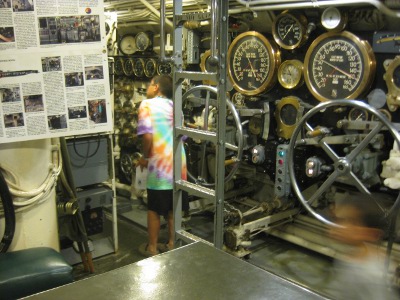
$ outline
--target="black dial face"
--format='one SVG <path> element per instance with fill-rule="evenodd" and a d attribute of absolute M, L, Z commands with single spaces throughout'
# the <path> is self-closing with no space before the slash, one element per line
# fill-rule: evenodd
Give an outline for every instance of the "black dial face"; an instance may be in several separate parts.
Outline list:
<path fill-rule="evenodd" d="M 150 78 L 154 76 L 156 72 L 156 60 L 152 58 L 145 60 L 145 67 L 144 72 L 146 76 Z"/>
<path fill-rule="evenodd" d="M 172 73 L 172 65 L 169 63 L 163 62 L 165 63 L 159 63 L 157 69 L 157 73 L 160 75 L 171 75 Z"/>
<path fill-rule="evenodd" d="M 270 42 L 262 35 L 254 31 L 244 33 L 235 38 L 229 48 L 228 53 L 229 75 L 235 89 L 243 94 L 251 96 L 261 93 L 271 88 L 276 81 L 276 72 L 280 62 L 280 54 Z"/>
<path fill-rule="evenodd" d="M 352 108 L 349 113 L 348 118 L 351 121 L 367 121 L 368 119 L 368 113 L 366 110 L 358 108 Z"/>
<path fill-rule="evenodd" d="M 144 51 L 148 49 L 150 45 L 150 38 L 148 34 L 144 32 L 141 32 L 137 34 L 135 38 L 136 46 L 139 51 Z"/>
<path fill-rule="evenodd" d="M 316 39 L 307 52 L 305 59 L 305 63 L 304 74 L 307 85 L 311 92 L 317 99 L 321 101 L 343 99 L 353 99 L 359 96 L 370 85 L 375 69 L 375 59 L 368 43 L 362 42 L 355 36 L 348 32 L 343 32 L 339 34 L 327 33 Z"/>
<path fill-rule="evenodd" d="M 135 38 L 134 36 L 130 34 L 126 34 L 121 38 L 119 42 L 118 47 L 122 54 L 127 55 L 133 54 L 135 51 Z"/>
<path fill-rule="evenodd" d="M 397 66 L 393 71 L 393 81 L 394 85 L 398 88 L 400 88 L 400 66 Z"/>
<path fill-rule="evenodd" d="M 141 58 L 139 58 L 134 61 L 134 72 L 135 76 L 139 77 L 143 77 L 144 75 L 144 60 Z"/>
<path fill-rule="evenodd" d="M 126 59 L 123 66 L 124 74 L 127 76 L 131 76 L 133 73 L 133 60 L 131 59 Z"/>
<path fill-rule="evenodd" d="M 277 19 L 274 25 L 273 32 L 274 38 L 277 43 L 283 48 L 288 49 L 293 49 L 301 44 L 303 40 L 304 34 L 304 27 L 297 18 L 292 15 L 288 14 L 281 14 Z"/>
<path fill-rule="evenodd" d="M 114 65 L 114 70 L 116 75 L 122 75 L 124 71 L 123 70 L 123 59 L 121 58 L 116 58 Z"/>
<path fill-rule="evenodd" d="M 286 104 L 281 108 L 280 113 L 280 118 L 282 122 L 286 125 L 292 125 L 296 124 L 297 118 L 297 111 L 296 107 L 291 104 Z"/>

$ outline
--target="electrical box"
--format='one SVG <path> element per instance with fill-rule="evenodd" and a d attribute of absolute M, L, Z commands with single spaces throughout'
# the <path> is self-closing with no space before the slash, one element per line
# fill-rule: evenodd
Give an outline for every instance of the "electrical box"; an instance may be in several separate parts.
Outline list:
<path fill-rule="evenodd" d="M 198 64 L 199 62 L 199 37 L 196 33 L 196 32 L 192 30 L 188 30 L 187 41 L 187 63 L 190 64 Z"/>
<path fill-rule="evenodd" d="M 72 170 L 72 175 L 73 175 L 76 187 L 81 187 L 101 183 L 109 179 L 109 162 L 110 156 L 108 153 L 108 144 L 107 137 L 89 137 L 91 138 L 73 139 L 67 140 L 67 146 L 70 158 Z"/>

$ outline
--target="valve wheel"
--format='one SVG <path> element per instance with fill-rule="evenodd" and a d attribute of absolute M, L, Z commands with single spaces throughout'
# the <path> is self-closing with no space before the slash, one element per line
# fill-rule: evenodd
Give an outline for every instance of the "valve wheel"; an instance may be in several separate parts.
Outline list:
<path fill-rule="evenodd" d="M 370 106 L 362 102 L 354 100 L 336 100 L 321 103 L 307 112 L 299 122 L 294 131 L 290 141 L 288 154 L 289 174 L 293 190 L 305 209 L 312 215 L 320 221 L 328 225 L 336 227 L 344 227 L 341 225 L 337 224 L 316 211 L 312 206 L 337 180 L 339 176 L 356 187 L 360 193 L 368 197 L 365 198 L 374 199 L 371 192 L 357 176 L 353 171 L 352 166 L 356 158 L 370 143 L 379 132 L 384 128 L 389 132 L 396 142 L 400 145 L 400 136 L 398 132 L 382 113 Z M 332 147 L 328 143 L 324 137 L 320 138 L 308 138 L 305 133 L 317 131 L 308 122 L 313 116 L 329 108 L 335 106 L 342 107 L 349 106 L 365 110 L 375 117 L 376 122 L 372 122 L 368 132 L 360 141 L 355 148 L 344 156 L 338 155 Z M 333 170 L 324 182 L 322 183 L 314 194 L 307 198 L 303 194 L 300 188 L 295 174 L 294 163 L 294 152 L 296 147 L 309 145 L 318 147 L 324 151 L 333 162 Z M 381 208 L 386 217 L 391 215 L 393 210 L 397 207 L 400 197 L 398 197 L 389 210 Z"/>

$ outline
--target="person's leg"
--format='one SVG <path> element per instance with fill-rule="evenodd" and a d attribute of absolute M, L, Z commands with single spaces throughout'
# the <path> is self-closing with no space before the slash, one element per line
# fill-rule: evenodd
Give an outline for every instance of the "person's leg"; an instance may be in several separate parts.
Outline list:
<path fill-rule="evenodd" d="M 148 246 L 147 250 L 154 254 L 158 254 L 157 245 L 160 228 L 160 217 L 157 212 L 150 210 L 149 209 L 147 214 L 148 240 Z"/>
<path fill-rule="evenodd" d="M 169 211 L 168 214 L 168 235 L 169 233 L 168 247 L 169 249 L 173 249 L 174 247 L 174 226 L 173 211 Z"/>

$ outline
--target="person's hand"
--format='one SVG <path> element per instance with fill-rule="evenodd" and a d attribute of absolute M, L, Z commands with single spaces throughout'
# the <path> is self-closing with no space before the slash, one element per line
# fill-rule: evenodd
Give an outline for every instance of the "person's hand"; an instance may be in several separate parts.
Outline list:
<path fill-rule="evenodd" d="M 143 171 L 144 168 L 147 168 L 148 164 L 148 159 L 147 159 L 142 156 L 141 156 L 139 160 L 138 161 L 137 160 L 136 167 L 139 166 L 141 167 L 141 171 Z"/>

